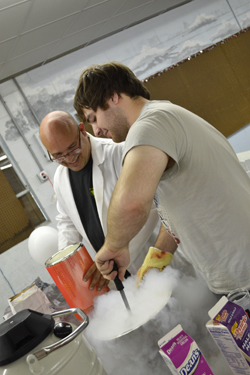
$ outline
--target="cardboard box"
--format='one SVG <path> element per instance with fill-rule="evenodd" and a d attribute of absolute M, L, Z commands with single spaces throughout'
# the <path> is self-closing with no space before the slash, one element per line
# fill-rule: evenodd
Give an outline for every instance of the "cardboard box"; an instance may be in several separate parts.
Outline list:
<path fill-rule="evenodd" d="M 24 309 L 29 309 L 37 311 L 46 314 L 54 312 L 55 311 L 51 308 L 51 304 L 46 295 L 34 284 L 26 288 L 19 293 L 9 298 L 8 301 L 12 314 L 13 315 L 20 311 Z"/>
<path fill-rule="evenodd" d="M 213 338 L 224 356 L 235 375 L 250 375 L 250 320 L 242 307 L 230 301 L 225 296 L 224 295 L 208 313 L 211 319 L 206 325 L 207 328 Z"/>
<path fill-rule="evenodd" d="M 158 342 L 160 349 L 159 351 L 171 371 L 175 375 L 214 375 L 210 368 L 206 361 L 197 344 L 187 333 L 183 331 L 181 325 L 178 325 L 160 340 Z"/>

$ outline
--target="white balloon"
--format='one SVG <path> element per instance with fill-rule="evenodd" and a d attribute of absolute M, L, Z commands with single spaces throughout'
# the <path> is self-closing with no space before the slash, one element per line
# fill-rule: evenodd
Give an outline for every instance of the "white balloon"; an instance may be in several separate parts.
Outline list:
<path fill-rule="evenodd" d="M 38 263 L 44 266 L 46 261 L 58 251 L 58 232 L 55 228 L 48 226 L 42 226 L 37 228 L 30 234 L 28 242 L 28 246 L 29 252 L 32 258 Z"/>

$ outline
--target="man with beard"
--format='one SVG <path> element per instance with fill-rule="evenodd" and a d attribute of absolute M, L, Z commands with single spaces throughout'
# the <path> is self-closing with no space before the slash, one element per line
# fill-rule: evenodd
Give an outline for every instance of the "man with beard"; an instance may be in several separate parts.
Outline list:
<path fill-rule="evenodd" d="M 85 69 L 80 77 L 73 104 L 79 115 L 96 129 L 100 129 L 104 133 L 108 132 L 116 143 L 126 140 L 123 155 L 123 168 L 114 191 L 108 213 L 108 229 L 104 245 L 95 258 L 98 269 L 107 278 L 112 279 L 118 274 L 113 270 L 113 261 L 117 263 L 119 276 L 122 281 L 129 262 L 128 243 L 138 232 L 147 220 L 152 199 L 154 199 L 162 224 L 160 234 L 154 247 L 173 254 L 179 244 L 187 260 L 202 272 L 211 291 L 218 294 L 225 294 L 238 287 L 250 287 L 250 253 L 249 249 L 250 237 L 250 180 L 240 164 L 231 146 L 225 137 L 206 121 L 185 109 L 166 101 L 149 101 L 149 93 L 129 68 L 119 63 L 112 62 L 101 65 L 95 65 Z"/>

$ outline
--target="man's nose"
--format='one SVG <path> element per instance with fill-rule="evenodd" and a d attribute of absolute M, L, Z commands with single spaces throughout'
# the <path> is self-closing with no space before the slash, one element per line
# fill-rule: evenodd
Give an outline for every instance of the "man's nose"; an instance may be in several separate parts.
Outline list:
<path fill-rule="evenodd" d="M 69 163 L 71 163 L 79 156 L 73 153 L 72 155 L 71 152 L 68 156 L 68 153 L 65 157 L 65 161 Z"/>
<path fill-rule="evenodd" d="M 97 127 L 97 126 L 92 125 L 93 131 L 95 136 L 98 137 L 102 135 L 103 135 L 103 133 L 102 129 Z"/>

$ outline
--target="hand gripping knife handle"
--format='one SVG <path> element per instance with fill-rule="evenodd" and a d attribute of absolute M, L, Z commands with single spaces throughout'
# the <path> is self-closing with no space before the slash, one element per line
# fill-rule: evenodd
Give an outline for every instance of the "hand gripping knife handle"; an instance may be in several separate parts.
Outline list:
<path fill-rule="evenodd" d="M 127 310 L 130 311 L 131 311 L 130 307 L 127 300 L 126 296 L 123 289 L 124 289 L 124 286 L 120 279 L 119 280 L 118 273 L 118 268 L 116 263 L 114 262 L 113 270 L 111 271 L 117 271 L 117 276 L 115 277 L 114 282 L 118 291 L 120 292 L 122 298 Z"/>

